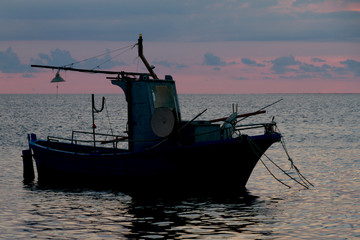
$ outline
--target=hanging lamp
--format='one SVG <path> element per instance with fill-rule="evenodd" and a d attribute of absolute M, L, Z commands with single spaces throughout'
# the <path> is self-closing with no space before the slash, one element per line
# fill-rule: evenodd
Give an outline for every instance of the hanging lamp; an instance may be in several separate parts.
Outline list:
<path fill-rule="evenodd" d="M 51 81 L 51 83 L 55 83 L 57 84 L 56 87 L 56 97 L 58 94 L 58 83 L 61 82 L 65 82 L 65 81 L 60 75 L 60 70 L 58 70 L 55 76 Z"/>

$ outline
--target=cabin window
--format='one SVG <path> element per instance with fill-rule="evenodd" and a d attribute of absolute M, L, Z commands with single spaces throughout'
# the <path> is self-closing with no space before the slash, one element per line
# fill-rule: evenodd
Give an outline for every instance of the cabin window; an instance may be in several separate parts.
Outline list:
<path fill-rule="evenodd" d="M 172 85 L 153 85 L 152 88 L 152 96 L 153 98 L 154 108 L 166 107 L 171 109 L 175 109 L 176 107 L 174 92 L 174 89 Z"/>

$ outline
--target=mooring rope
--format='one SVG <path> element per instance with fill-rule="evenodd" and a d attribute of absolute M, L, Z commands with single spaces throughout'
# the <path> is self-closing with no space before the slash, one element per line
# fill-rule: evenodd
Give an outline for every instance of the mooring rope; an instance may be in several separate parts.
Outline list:
<path fill-rule="evenodd" d="M 297 180 L 285 171 L 269 157 L 251 140 L 252 139 L 248 137 L 248 141 L 252 148 L 254 152 L 259 158 L 263 165 L 267 165 L 262 161 L 261 156 L 261 155 L 259 156 L 254 148 L 255 147 L 273 164 L 287 176 L 294 181 L 300 185 L 307 189 L 309 189 L 309 188 L 308 184 L 304 183 L 302 183 Z M 266 168 L 275 179 L 286 186 L 291 187 L 280 180 L 274 176 L 274 175 L 267 166 L 265 166 Z M 297 168 L 294 163 L 292 163 L 295 168 L 296 170 Z M 311 186 L 313 186 L 312 183 Z M 302 179 L 301 181 L 303 181 Z"/>
<path fill-rule="evenodd" d="M 282 138 L 281 141 L 282 146 L 291 164 L 291 168 L 295 169 L 296 173 L 298 174 L 299 178 L 304 184 L 313 186 L 314 188 L 314 185 L 302 175 L 300 171 L 294 163 L 287 149 L 284 138 Z M 277 125 L 276 127 L 277 131 L 282 135 Z"/>
<path fill-rule="evenodd" d="M 259 156 L 254 148 L 254 146 L 257 147 L 262 153 L 262 150 L 248 137 L 247 139 L 253 151 L 257 156 L 258 157 L 259 157 L 260 162 L 261 162 L 270 174 L 272 177 L 280 183 L 288 187 L 289 188 L 290 188 L 292 187 L 286 184 L 275 176 L 267 166 L 261 158 L 261 156 Z"/>
<path fill-rule="evenodd" d="M 267 166 L 261 158 L 260 159 L 261 162 L 273 178 L 282 184 L 288 187 L 289 188 L 290 188 L 292 187 L 288 185 L 283 182 L 274 175 Z"/>

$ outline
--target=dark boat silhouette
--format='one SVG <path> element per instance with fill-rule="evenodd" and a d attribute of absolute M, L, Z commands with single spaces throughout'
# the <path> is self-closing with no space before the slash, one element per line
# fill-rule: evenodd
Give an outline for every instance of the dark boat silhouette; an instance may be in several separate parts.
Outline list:
<path fill-rule="evenodd" d="M 280 134 L 275 131 L 276 122 L 256 124 L 239 125 L 237 120 L 266 112 L 262 110 L 240 115 L 236 111 L 228 117 L 207 121 L 198 119 L 204 111 L 189 121 L 182 120 L 181 116 L 175 82 L 169 74 L 163 79 L 159 79 L 143 55 L 142 35 L 137 42 L 139 56 L 150 73 L 138 73 L 134 72 L 93 70 L 54 66 L 32 65 L 32 67 L 49 68 L 59 70 L 106 74 L 112 83 L 122 88 L 125 94 L 128 108 L 127 136 L 119 136 L 95 133 L 95 123 L 91 132 L 72 131 L 72 138 L 56 137 L 49 137 L 40 141 L 35 134 L 28 134 L 29 150 L 24 150 L 24 163 L 35 160 L 39 182 L 44 184 L 57 182 L 75 184 L 75 183 L 109 185 L 133 190 L 160 187 L 205 189 L 213 191 L 224 190 L 240 190 L 244 188 L 255 166 L 262 155 L 272 144 L 281 140 Z M 250 136 L 244 133 L 250 128 L 264 128 L 264 134 Z M 78 139 L 81 134 L 91 136 L 91 141 Z M 128 148 L 119 148 L 118 143 L 127 141 Z M 94 105 L 93 96 L 93 113 L 99 111 Z M 108 140 L 100 139 L 106 136 Z"/>

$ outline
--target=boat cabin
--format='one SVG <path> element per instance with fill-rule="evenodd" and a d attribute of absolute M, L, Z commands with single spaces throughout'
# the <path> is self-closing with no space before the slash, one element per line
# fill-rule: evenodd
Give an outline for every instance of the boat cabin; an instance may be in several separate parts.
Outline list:
<path fill-rule="evenodd" d="M 165 76 L 165 80 L 156 79 L 152 79 L 147 75 L 140 75 L 139 79 L 129 78 L 120 78 L 112 81 L 113 84 L 121 87 L 125 94 L 128 107 L 128 123 L 129 151 L 139 151 L 156 145 L 164 138 L 171 137 L 172 134 L 176 135 L 174 141 L 167 141 L 161 144 L 164 146 L 169 146 L 169 144 L 191 144 L 202 141 L 216 140 L 220 140 L 220 125 L 207 123 L 206 121 L 192 121 L 189 125 L 189 121 L 182 121 L 176 89 L 175 82 L 170 75 Z M 178 131 L 186 124 L 182 131 Z"/>
<path fill-rule="evenodd" d="M 138 79 L 130 78 L 120 78 L 112 81 L 112 84 L 119 86 L 122 88 L 125 94 L 128 107 L 128 125 L 127 129 L 129 137 L 129 151 L 138 151 L 153 146 L 158 143 L 160 138 L 168 137 L 174 131 L 181 121 L 180 111 L 175 84 L 171 76 L 166 76 L 164 80 L 152 79 L 147 75 L 140 75 Z"/>

